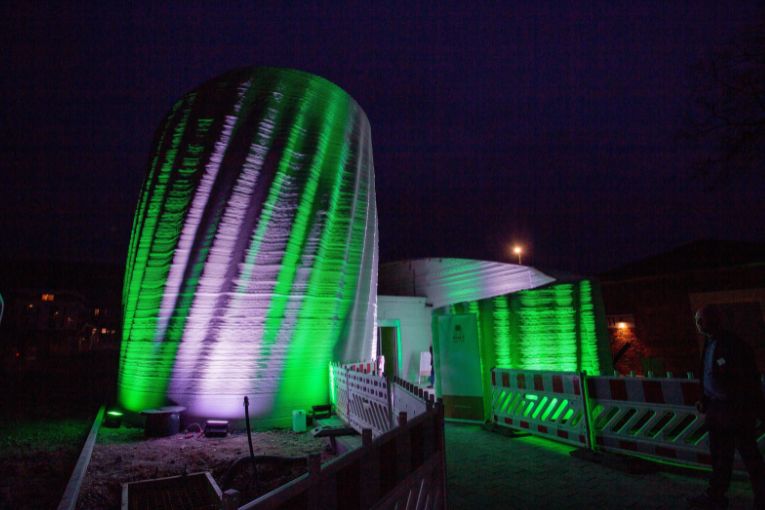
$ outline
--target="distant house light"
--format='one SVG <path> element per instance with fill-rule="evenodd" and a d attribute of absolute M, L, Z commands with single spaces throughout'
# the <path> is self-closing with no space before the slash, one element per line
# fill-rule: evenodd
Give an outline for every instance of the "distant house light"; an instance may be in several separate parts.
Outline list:
<path fill-rule="evenodd" d="M 43 293 L 41 296 L 41 300 L 47 302 L 53 302 L 55 299 L 55 295 L 51 293 Z"/>
<path fill-rule="evenodd" d="M 624 330 L 636 327 L 635 326 L 635 320 L 634 315 L 630 314 L 616 314 L 614 315 L 609 315 L 606 317 L 608 326 L 610 328 L 614 328 L 620 330 Z"/>
<path fill-rule="evenodd" d="M 107 332 L 107 328 L 101 328 L 101 334 L 106 334 Z"/>
<path fill-rule="evenodd" d="M 100 308 L 95 308 L 94 311 L 94 316 L 98 317 L 99 316 L 101 312 Z"/>

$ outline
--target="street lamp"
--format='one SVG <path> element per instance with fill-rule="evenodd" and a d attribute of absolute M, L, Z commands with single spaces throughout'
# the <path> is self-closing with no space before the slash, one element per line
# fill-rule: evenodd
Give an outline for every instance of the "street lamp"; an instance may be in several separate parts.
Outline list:
<path fill-rule="evenodd" d="M 522 263 L 522 253 L 523 251 L 521 246 L 517 245 L 516 244 L 513 248 L 513 252 L 518 258 L 518 264 L 521 265 Z"/>

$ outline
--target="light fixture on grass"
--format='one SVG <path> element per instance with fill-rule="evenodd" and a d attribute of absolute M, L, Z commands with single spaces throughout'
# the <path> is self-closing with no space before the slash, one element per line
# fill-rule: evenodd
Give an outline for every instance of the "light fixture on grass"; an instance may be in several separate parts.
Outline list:
<path fill-rule="evenodd" d="M 228 426 L 229 422 L 226 420 L 207 420 L 205 424 L 204 433 L 205 437 L 225 437 L 228 433 Z"/>
<path fill-rule="evenodd" d="M 105 415 L 103 421 L 103 426 L 111 428 L 119 428 L 123 417 L 123 413 L 117 410 L 109 410 Z"/>

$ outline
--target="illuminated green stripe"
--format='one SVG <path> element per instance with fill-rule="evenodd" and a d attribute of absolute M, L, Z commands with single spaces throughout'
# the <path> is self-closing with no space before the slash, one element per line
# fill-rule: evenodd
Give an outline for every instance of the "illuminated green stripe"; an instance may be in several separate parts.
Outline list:
<path fill-rule="evenodd" d="M 337 300 L 324 297 L 328 292 L 334 294 L 338 292 L 338 280 L 345 271 L 331 266 L 338 263 L 328 252 L 337 248 L 337 240 L 347 241 L 343 226 L 339 212 L 341 193 L 348 152 L 347 137 L 353 126 L 349 122 L 349 102 L 347 96 L 338 94 L 333 97 L 331 113 L 327 115 L 327 129 L 336 131 L 334 139 L 342 139 L 342 145 L 324 157 L 327 147 L 323 146 L 319 152 L 322 156 L 321 163 L 328 168 L 327 174 L 334 177 L 325 227 L 320 242 L 315 264 L 309 279 L 307 295 L 301 307 L 298 326 L 310 318 L 338 316 Z M 330 361 L 331 350 L 324 345 L 328 340 L 335 339 L 338 325 L 333 319 L 327 331 L 321 332 L 300 327 L 295 332 L 290 344 L 277 399 L 287 404 L 297 398 L 320 402 L 326 401 L 329 385 L 323 372 L 312 367 Z M 322 358 L 316 359 L 318 353 L 322 354 Z M 307 361 L 313 357 L 309 367 Z"/>
<path fill-rule="evenodd" d="M 129 409 L 139 409 L 144 406 L 139 395 L 148 383 L 142 373 L 153 364 L 149 359 L 157 319 L 157 315 L 149 312 L 158 308 L 162 289 L 169 267 L 169 261 L 157 261 L 154 255 L 159 240 L 158 231 L 162 225 L 162 208 L 169 192 L 167 187 L 190 113 L 190 106 L 193 102 L 193 95 L 190 95 L 181 119 L 173 132 L 172 142 L 152 189 L 152 198 L 147 207 L 145 220 L 137 247 L 136 262 L 129 281 L 128 296 L 123 327 L 123 338 L 131 340 L 122 344 L 122 353 L 119 380 L 120 401 Z M 142 308 L 137 308 L 140 299 Z"/>
<path fill-rule="evenodd" d="M 499 296 L 492 299 L 494 337 L 496 364 L 497 368 L 512 368 L 510 344 L 512 340 L 510 334 L 510 314 L 508 300 L 507 296 Z"/>

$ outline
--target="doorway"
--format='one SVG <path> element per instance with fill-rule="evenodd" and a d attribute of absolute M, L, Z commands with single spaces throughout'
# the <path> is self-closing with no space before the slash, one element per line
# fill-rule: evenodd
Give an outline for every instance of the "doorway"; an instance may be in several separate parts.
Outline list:
<path fill-rule="evenodd" d="M 401 345 L 400 324 L 398 320 L 391 320 L 389 321 L 379 321 L 377 331 L 377 354 L 378 360 L 381 355 L 384 359 L 384 376 L 390 381 L 396 376 L 400 376 L 401 366 L 401 355 L 402 357 Z"/>

